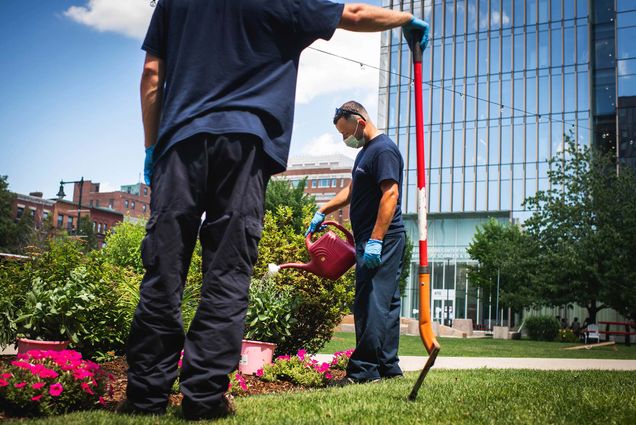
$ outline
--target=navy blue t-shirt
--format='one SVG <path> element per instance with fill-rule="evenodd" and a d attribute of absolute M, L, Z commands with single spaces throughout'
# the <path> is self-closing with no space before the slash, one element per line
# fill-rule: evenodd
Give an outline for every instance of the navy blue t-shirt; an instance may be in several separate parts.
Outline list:
<path fill-rule="evenodd" d="M 401 211 L 402 189 L 404 162 L 397 146 L 386 134 L 380 134 L 366 144 L 358 154 L 354 163 L 352 174 L 352 189 L 350 209 L 350 217 L 353 231 L 356 242 L 362 242 L 369 239 L 375 225 L 382 194 L 380 183 L 385 180 L 392 180 L 398 183 L 399 196 L 395 212 L 386 235 L 397 233 L 405 231 Z"/>
<path fill-rule="evenodd" d="M 197 133 L 225 134 L 230 133 L 246 133 L 258 136 L 263 142 L 264 150 L 271 159 L 271 173 L 285 171 L 291 138 L 299 57 L 303 49 L 319 38 L 329 40 L 340 22 L 344 5 L 324 0 L 158 0 L 142 49 L 165 60 L 166 69 L 161 121 L 154 159 L 158 159 L 169 147 Z"/>

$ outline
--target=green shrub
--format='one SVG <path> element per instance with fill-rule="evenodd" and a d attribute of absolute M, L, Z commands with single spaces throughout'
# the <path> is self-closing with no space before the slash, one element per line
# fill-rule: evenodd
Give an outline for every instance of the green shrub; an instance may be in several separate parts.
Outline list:
<path fill-rule="evenodd" d="M 284 345 L 292 336 L 291 330 L 298 320 L 291 314 L 296 308 L 296 301 L 289 288 L 278 289 L 270 279 L 253 280 L 249 292 L 249 304 L 245 322 L 245 339 L 274 343 Z"/>
<path fill-rule="evenodd" d="M 29 283 L 25 276 L 26 275 L 25 268 L 27 266 L 25 261 L 9 260 L 0 260 L 0 348 L 3 349 L 10 345 L 14 345 L 17 335 L 17 328 L 15 322 L 17 312 L 24 302 L 24 295 L 28 289 Z"/>
<path fill-rule="evenodd" d="M 292 356 L 288 355 L 280 356 L 272 363 L 257 371 L 257 376 L 262 380 L 268 382 L 274 382 L 278 380 L 287 381 L 297 385 L 308 387 L 324 387 L 333 377 L 330 370 L 330 363 L 324 363 L 321 364 L 307 356 L 305 350 L 301 349 L 297 354 Z"/>
<path fill-rule="evenodd" d="M 291 314 L 297 321 L 291 325 L 290 332 L 293 337 L 280 341 L 271 341 L 278 344 L 276 354 L 295 352 L 304 347 L 310 352 L 317 352 L 331 339 L 334 329 L 340 322 L 343 316 L 349 313 L 354 298 L 354 267 L 342 277 L 336 281 L 327 280 L 310 273 L 293 269 L 284 269 L 270 279 L 279 290 L 289 292 L 295 301 Z M 280 264 L 291 262 L 305 262 L 309 261 L 304 235 L 295 231 L 291 208 L 279 207 L 275 213 L 267 211 L 265 215 L 263 236 L 259 246 L 259 256 L 254 272 L 254 278 L 258 279 L 266 276 L 269 263 Z M 312 211 L 308 206 L 305 210 L 305 224 L 311 220 Z"/>
<path fill-rule="evenodd" d="M 525 326 L 527 330 L 529 338 L 534 340 L 553 341 L 559 334 L 560 324 L 553 317 L 547 316 L 535 316 L 525 319 Z"/>
<path fill-rule="evenodd" d="M 578 341 L 577 337 L 572 330 L 572 329 L 567 328 L 569 329 L 559 329 L 559 333 L 560 341 L 562 342 L 573 343 Z"/>

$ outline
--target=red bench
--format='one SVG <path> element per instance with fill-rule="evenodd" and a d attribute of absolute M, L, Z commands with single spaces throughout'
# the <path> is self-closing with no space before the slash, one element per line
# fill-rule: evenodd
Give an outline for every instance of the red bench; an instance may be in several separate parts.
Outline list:
<path fill-rule="evenodd" d="M 605 341 L 609 341 L 609 335 L 621 335 L 625 337 L 625 342 L 626 346 L 631 346 L 631 335 L 636 335 L 636 331 L 631 331 L 630 328 L 636 328 L 636 323 L 626 322 L 621 322 L 599 321 L 599 325 L 603 324 L 606 325 L 605 331 L 599 330 L 599 333 L 605 335 Z M 625 331 L 614 331 L 610 330 L 610 326 L 619 326 L 624 327 Z"/>

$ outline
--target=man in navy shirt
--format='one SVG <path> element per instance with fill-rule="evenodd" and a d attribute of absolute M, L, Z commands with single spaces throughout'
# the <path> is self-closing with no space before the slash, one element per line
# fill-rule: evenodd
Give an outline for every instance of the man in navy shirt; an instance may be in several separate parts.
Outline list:
<path fill-rule="evenodd" d="M 333 122 L 348 146 L 361 149 L 356 158 L 352 172 L 352 182 L 317 211 L 307 232 L 317 230 L 326 215 L 350 204 L 350 218 L 356 244 L 357 261 L 356 266 L 356 289 L 353 309 L 356 335 L 356 347 L 350 359 L 344 384 L 376 381 L 382 378 L 402 377 L 398 356 L 400 313 L 400 295 L 399 282 L 405 246 L 405 232 L 401 212 L 401 193 L 404 163 L 396 144 L 373 125 L 365 108 L 357 102 L 351 101 L 337 109 Z"/>
<path fill-rule="evenodd" d="M 291 136 L 297 73 L 301 51 L 318 38 L 329 39 L 337 28 L 358 31 L 380 31 L 402 26 L 407 36 L 425 44 L 428 39 L 428 26 L 408 13 L 359 4 L 342 5 L 325 0 L 158 0 L 142 49 L 147 52 L 141 82 L 141 95 L 146 154 L 144 177 L 152 187 L 151 214 L 140 251 L 146 272 L 140 287 L 140 300 L 134 315 L 127 346 L 128 374 L 127 400 L 119 411 L 153 414 L 164 414 L 171 387 L 176 378 L 179 353 L 185 349 L 179 385 L 183 394 L 182 412 L 186 419 L 217 418 L 232 413 L 233 408 L 224 395 L 228 387 L 228 375 L 239 362 L 250 279 L 261 235 L 265 191 L 270 175 L 285 170 Z M 201 239 L 203 277 L 200 306 L 185 336 L 180 311 L 183 287 L 197 236 Z"/>

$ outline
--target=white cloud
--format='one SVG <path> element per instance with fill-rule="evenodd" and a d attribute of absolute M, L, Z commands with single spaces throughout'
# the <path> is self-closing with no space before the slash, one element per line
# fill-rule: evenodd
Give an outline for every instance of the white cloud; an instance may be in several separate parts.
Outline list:
<path fill-rule="evenodd" d="M 342 154 L 353 159 L 354 159 L 359 151 L 356 149 L 350 148 L 344 144 L 342 140 L 337 140 L 335 136 L 331 133 L 325 133 L 311 140 L 305 144 L 301 152 L 302 155 L 316 156 L 325 155 Z"/>
<path fill-rule="evenodd" d="M 377 108 L 377 93 L 379 81 L 379 71 L 368 67 L 361 67 L 360 62 L 373 66 L 378 67 L 380 60 L 380 33 L 355 33 L 338 29 L 330 41 L 319 40 L 313 43 L 312 47 L 355 60 L 359 62 L 352 62 L 310 49 L 305 50 L 301 57 L 296 95 L 296 103 L 301 104 L 306 104 L 319 96 L 330 94 L 336 95 L 344 92 L 350 97 L 352 93 L 360 98 L 373 96 L 373 108 Z M 371 105 L 365 105 L 371 109 Z"/>
<path fill-rule="evenodd" d="M 150 5 L 150 0 L 89 0 L 85 6 L 72 6 L 65 11 L 64 15 L 74 21 L 103 32 L 107 31 L 119 33 L 132 38 L 141 39 L 144 37 L 151 17 L 154 9 Z"/>

